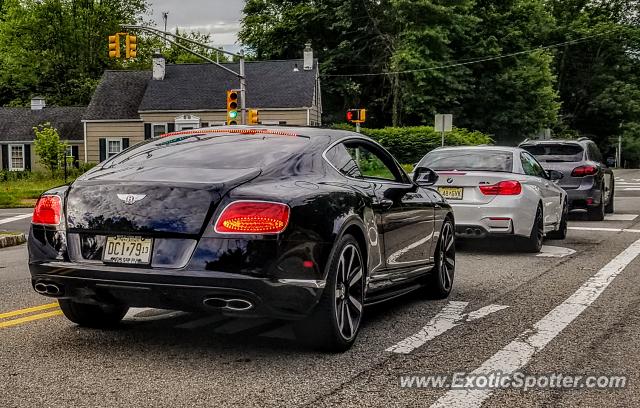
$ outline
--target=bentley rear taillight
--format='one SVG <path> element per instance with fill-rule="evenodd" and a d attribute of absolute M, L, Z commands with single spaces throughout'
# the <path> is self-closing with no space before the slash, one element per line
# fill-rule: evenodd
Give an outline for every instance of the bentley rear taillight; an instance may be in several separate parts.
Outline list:
<path fill-rule="evenodd" d="M 485 195 L 518 195 L 522 192 L 522 188 L 521 184 L 517 181 L 507 180 L 509 181 L 502 181 L 492 185 L 483 185 L 479 186 L 480 191 Z"/>
<path fill-rule="evenodd" d="M 215 224 L 215 230 L 217 233 L 230 234 L 276 234 L 282 232 L 286 227 L 289 221 L 290 209 L 288 205 L 281 203 L 257 201 L 237 201 L 230 204 L 226 207 L 218 218 Z"/>
<path fill-rule="evenodd" d="M 62 217 L 62 205 L 60 197 L 56 195 L 46 195 L 39 198 L 35 207 L 32 219 L 32 224 L 52 226 L 56 226 L 59 225 Z"/>

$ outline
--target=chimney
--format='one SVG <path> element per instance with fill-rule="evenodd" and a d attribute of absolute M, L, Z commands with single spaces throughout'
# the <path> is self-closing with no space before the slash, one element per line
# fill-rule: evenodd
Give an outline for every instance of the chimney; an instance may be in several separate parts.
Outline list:
<path fill-rule="evenodd" d="M 163 80 L 165 76 L 165 70 L 166 72 L 165 63 L 165 58 L 161 54 L 157 53 L 153 55 L 152 66 L 153 64 L 153 80 Z"/>
<path fill-rule="evenodd" d="M 31 100 L 31 110 L 40 110 L 44 109 L 46 105 L 44 97 L 38 96 L 33 96 Z"/>
<path fill-rule="evenodd" d="M 313 69 L 314 61 L 313 50 L 311 47 L 311 42 L 306 42 L 305 47 L 303 55 L 304 55 L 303 68 L 305 70 L 311 70 Z"/>

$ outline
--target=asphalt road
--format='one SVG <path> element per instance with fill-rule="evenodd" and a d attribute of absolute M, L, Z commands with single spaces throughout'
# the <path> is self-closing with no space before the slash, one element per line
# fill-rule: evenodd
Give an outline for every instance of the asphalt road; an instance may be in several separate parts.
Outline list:
<path fill-rule="evenodd" d="M 108 331 L 81 329 L 61 317 L 56 306 L 30 289 L 24 246 L 0 250 L 0 403 L 3 407 L 136 406 L 208 407 L 213 406 L 396 406 L 523 407 L 572 406 L 637 407 L 640 392 L 640 258 L 640 170 L 618 171 L 616 214 L 603 222 L 587 222 L 574 213 L 566 241 L 548 241 L 543 256 L 524 255 L 501 249 L 502 245 L 465 244 L 459 251 L 456 280 L 451 298 L 443 301 L 429 301 L 416 294 L 366 310 L 365 322 L 355 347 L 343 354 L 325 354 L 307 350 L 293 339 L 289 325 L 276 321 L 231 319 L 146 309 L 131 311 L 119 329 Z M 443 388 L 401 388 L 400 376 L 468 373 L 475 372 L 522 372 L 528 375 L 559 374 L 567 375 L 626 376 L 625 389 L 516 389 L 450 390 Z M 27 224 L 19 222 L 0 224 L 0 228 L 24 229 Z M 39 310 L 21 310 L 42 305 Z M 0 222 L 8 215 L 0 212 Z"/>

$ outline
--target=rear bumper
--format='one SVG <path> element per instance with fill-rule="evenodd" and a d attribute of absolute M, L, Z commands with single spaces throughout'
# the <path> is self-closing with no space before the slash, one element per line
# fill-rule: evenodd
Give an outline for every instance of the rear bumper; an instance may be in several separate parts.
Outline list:
<path fill-rule="evenodd" d="M 569 189 L 565 190 L 567 193 L 568 204 L 570 210 L 579 209 L 584 209 L 600 205 L 602 198 L 602 191 L 594 185 L 589 185 L 585 186 L 581 186 L 577 189 Z"/>
<path fill-rule="evenodd" d="M 497 197 L 489 205 L 475 205 L 451 204 L 456 221 L 456 233 L 459 237 L 466 238 L 482 238 L 488 236 L 497 236 L 514 235 L 529 236 L 535 215 L 535 208 L 529 211 L 521 206 L 525 204 L 519 200 L 507 197 L 503 201 L 501 197 Z"/>
<path fill-rule="evenodd" d="M 222 272 L 206 271 L 169 270 L 113 267 L 101 265 L 89 265 L 66 262 L 31 263 L 32 286 L 37 283 L 56 284 L 62 292 L 54 297 L 71 299 L 84 303 L 111 303 L 137 307 L 153 307 L 176 310 L 217 312 L 232 316 L 244 316 L 265 317 L 296 320 L 308 315 L 317 303 L 324 288 L 324 281 L 261 278 Z M 208 306 L 203 303 L 206 298 L 240 299 L 250 302 L 252 306 L 246 310 L 231 310 L 224 308 Z"/>

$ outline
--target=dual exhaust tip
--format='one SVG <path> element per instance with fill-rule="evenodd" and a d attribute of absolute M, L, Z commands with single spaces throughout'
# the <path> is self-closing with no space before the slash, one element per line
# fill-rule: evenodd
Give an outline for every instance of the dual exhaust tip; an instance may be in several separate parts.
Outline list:
<path fill-rule="evenodd" d="M 468 235 L 483 235 L 483 231 L 479 228 L 466 228 L 465 230 L 465 234 Z"/>
<path fill-rule="evenodd" d="M 239 311 L 246 311 L 250 310 L 254 307 L 253 303 L 245 299 L 237 298 L 215 297 L 208 297 L 203 300 L 203 304 L 207 306 L 218 310 Z"/>
<path fill-rule="evenodd" d="M 61 286 L 57 284 L 48 282 L 37 282 L 34 286 L 35 291 L 41 295 L 54 296 L 60 296 L 63 294 L 63 290 Z"/>

